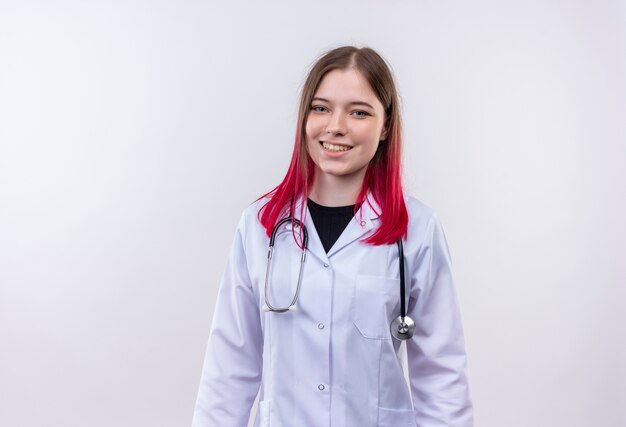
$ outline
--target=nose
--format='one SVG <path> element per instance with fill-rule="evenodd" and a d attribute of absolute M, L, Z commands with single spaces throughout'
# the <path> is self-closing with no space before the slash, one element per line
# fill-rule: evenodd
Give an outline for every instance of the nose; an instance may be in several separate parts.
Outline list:
<path fill-rule="evenodd" d="M 346 133 L 345 125 L 345 121 L 341 112 L 336 110 L 330 117 L 326 126 L 326 133 L 333 134 L 342 134 L 342 135 Z"/>

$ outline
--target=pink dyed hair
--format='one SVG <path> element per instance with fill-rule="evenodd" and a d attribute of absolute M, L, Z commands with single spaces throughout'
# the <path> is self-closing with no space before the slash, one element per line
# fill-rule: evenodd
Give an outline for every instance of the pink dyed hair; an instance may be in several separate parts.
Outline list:
<path fill-rule="evenodd" d="M 315 171 L 315 166 L 306 149 L 306 124 L 313 96 L 324 76 L 332 70 L 353 68 L 359 71 L 365 78 L 385 109 L 386 117 L 387 139 L 380 142 L 377 151 L 369 164 L 356 202 L 358 207 L 364 201 L 369 191 L 380 207 L 380 227 L 363 242 L 374 245 L 391 244 L 406 236 L 408 224 L 408 214 L 403 195 L 401 169 L 402 147 L 402 125 L 397 91 L 390 69 L 382 57 L 369 47 L 358 48 L 351 46 L 344 46 L 329 51 L 321 56 L 313 65 L 304 84 L 301 95 L 294 148 L 288 170 L 282 182 L 272 190 L 259 198 L 270 197 L 260 210 L 258 216 L 269 237 L 276 223 L 287 215 L 296 216 L 294 201 L 300 198 L 307 199 L 309 186 L 312 182 Z M 298 217 L 303 221 L 306 210 L 306 202 L 301 207 Z"/>

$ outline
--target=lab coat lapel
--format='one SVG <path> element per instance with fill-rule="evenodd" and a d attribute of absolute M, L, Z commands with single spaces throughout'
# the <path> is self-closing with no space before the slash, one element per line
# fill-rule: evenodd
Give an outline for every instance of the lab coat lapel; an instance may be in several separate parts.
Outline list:
<path fill-rule="evenodd" d="M 346 228 L 332 247 L 328 253 L 329 258 L 348 245 L 359 239 L 374 229 L 379 218 L 380 208 L 371 194 L 368 194 L 360 209 L 351 220 L 346 227 Z"/>

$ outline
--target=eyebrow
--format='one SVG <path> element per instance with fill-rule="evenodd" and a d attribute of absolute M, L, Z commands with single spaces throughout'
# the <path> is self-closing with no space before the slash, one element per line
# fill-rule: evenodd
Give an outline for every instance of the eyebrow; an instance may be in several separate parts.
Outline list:
<path fill-rule="evenodd" d="M 373 110 L 374 110 L 374 107 L 368 103 L 363 101 L 351 101 L 353 102 L 349 102 L 348 105 L 362 105 L 368 107 Z M 325 102 L 330 103 L 330 101 L 324 98 L 319 97 L 315 97 L 311 100 L 314 101 L 316 100 Z"/>

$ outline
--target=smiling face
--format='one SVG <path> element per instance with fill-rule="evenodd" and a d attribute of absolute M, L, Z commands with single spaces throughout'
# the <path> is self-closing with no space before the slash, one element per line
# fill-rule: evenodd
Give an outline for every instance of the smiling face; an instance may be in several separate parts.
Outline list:
<path fill-rule="evenodd" d="M 331 179 L 363 179 L 368 165 L 375 154 L 380 141 L 385 139 L 385 109 L 360 71 L 350 68 L 341 70 L 337 69 L 327 73 L 321 81 L 313 97 L 308 114 L 306 128 L 306 139 L 307 151 L 316 166 L 316 179 L 320 173 Z"/>

